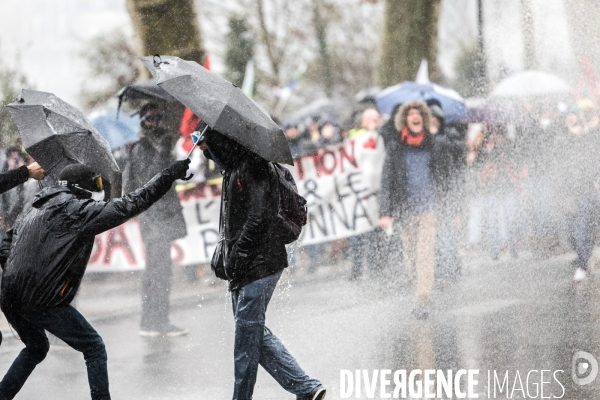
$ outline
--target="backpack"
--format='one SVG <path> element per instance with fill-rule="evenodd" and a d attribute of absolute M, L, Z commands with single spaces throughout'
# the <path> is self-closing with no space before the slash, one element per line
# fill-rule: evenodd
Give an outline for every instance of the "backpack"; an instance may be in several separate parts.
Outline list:
<path fill-rule="evenodd" d="M 283 239 L 285 244 L 289 244 L 297 240 L 301 234 L 302 228 L 307 222 L 307 200 L 298 193 L 297 186 L 291 173 L 288 169 L 278 163 L 271 163 L 271 165 L 277 177 L 278 206 L 276 212 L 275 224 L 276 234 Z"/>

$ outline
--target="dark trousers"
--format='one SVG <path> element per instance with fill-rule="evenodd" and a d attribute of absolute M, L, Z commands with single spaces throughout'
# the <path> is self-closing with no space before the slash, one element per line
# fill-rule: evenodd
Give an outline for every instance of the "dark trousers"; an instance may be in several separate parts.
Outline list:
<path fill-rule="evenodd" d="M 0 400 L 13 399 L 22 387 L 37 365 L 44 360 L 49 349 L 49 342 L 44 330 L 46 330 L 62 340 L 74 349 L 83 353 L 87 369 L 92 400 L 110 400 L 108 375 L 107 370 L 107 356 L 103 340 L 97 332 L 77 310 L 71 306 L 65 306 L 38 314 L 25 314 L 5 312 L 6 319 L 17 333 L 26 347 L 19 354 L 0 383 Z M 40 393 L 40 399 L 44 395 Z"/>
<path fill-rule="evenodd" d="M 322 385 L 319 381 L 311 378 L 304 372 L 279 339 L 265 326 L 266 310 L 282 271 L 250 283 L 238 290 L 232 291 L 232 303 L 235 322 L 234 365 L 235 373 L 234 400 L 251 400 L 257 376 L 259 364 L 286 390 L 300 397 L 309 395 L 317 390 Z"/>
<path fill-rule="evenodd" d="M 600 221 L 600 194 L 596 191 L 583 195 L 578 202 L 577 214 L 575 219 L 574 234 L 574 239 L 575 249 L 577 254 L 576 265 L 584 270 L 588 270 L 588 263 L 593 251 L 595 244 L 598 226 Z"/>
<path fill-rule="evenodd" d="M 146 267 L 142 279 L 141 296 L 142 294 L 142 310 L 141 325 L 142 329 L 154 330 L 160 328 L 161 326 L 169 323 L 170 301 L 170 294 L 172 279 L 172 263 L 170 255 L 171 246 L 171 242 L 163 238 L 159 233 L 142 229 L 141 232 L 146 251 Z"/>
<path fill-rule="evenodd" d="M 377 231 L 371 231 L 357 235 L 347 238 L 348 243 L 348 247 L 352 260 L 351 278 L 356 278 L 363 274 L 363 267 L 365 259 L 367 260 L 367 264 L 371 270 L 381 269 L 381 265 L 377 259 Z"/>

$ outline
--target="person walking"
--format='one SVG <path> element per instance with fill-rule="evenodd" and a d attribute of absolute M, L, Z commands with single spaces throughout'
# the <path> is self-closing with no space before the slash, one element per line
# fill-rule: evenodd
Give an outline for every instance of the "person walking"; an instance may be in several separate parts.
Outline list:
<path fill-rule="evenodd" d="M 372 262 L 378 259 L 378 249 L 377 231 L 373 230 L 357 235 L 351 236 L 347 239 L 348 243 L 348 248 L 352 262 L 350 280 L 356 280 L 363 274 L 363 264 L 366 259 L 372 270 L 381 270 L 382 267 L 380 262 Z M 381 118 L 379 113 L 376 109 L 370 108 L 363 111 L 361 118 L 360 127 L 349 131 L 349 138 L 352 139 L 365 135 L 371 134 L 375 137 L 379 137 L 378 130 Z"/>
<path fill-rule="evenodd" d="M 462 207 L 463 175 L 466 164 L 466 146 L 464 135 L 456 127 L 446 125 L 444 112 L 438 104 L 432 103 L 429 107 L 432 114 L 432 120 L 430 131 L 433 141 L 432 150 L 435 161 L 433 174 L 436 196 L 438 224 L 438 229 L 436 253 L 436 276 L 451 279 L 456 279 L 462 269 L 458 253 L 457 238 L 458 234 L 456 225 L 462 214 Z"/>
<path fill-rule="evenodd" d="M 186 235 L 186 227 L 180 203 L 175 189 L 171 188 L 161 200 L 153 208 L 139 216 L 140 230 L 146 251 L 146 267 L 143 275 L 141 288 L 142 308 L 140 335 L 144 337 L 156 337 L 161 336 L 174 337 L 188 334 L 189 330 L 175 326 L 170 321 L 170 294 L 172 279 L 171 242 Z M 174 161 L 174 139 L 163 126 L 164 114 L 156 103 L 147 103 L 140 111 L 141 138 L 133 144 L 123 176 L 123 184 L 126 191 L 134 190 Z"/>
<path fill-rule="evenodd" d="M 123 197 L 106 202 L 99 200 L 104 198 L 103 183 L 100 175 L 88 166 L 80 164 L 69 165 L 61 171 L 59 185 L 46 188 L 37 194 L 31 209 L 18 217 L 13 228 L 7 233 L 0 246 L 0 264 L 3 268 L 1 288 L 0 306 L 10 324 L 25 345 L 0 383 L 0 400 L 13 399 L 20 390 L 37 365 L 44 360 L 49 349 L 49 344 L 45 330 L 53 334 L 84 355 L 92 400 L 110 400 L 106 350 L 101 337 L 82 315 L 71 304 L 78 291 L 88 263 L 96 235 L 115 227 L 146 210 L 168 192 L 175 180 L 186 176 L 189 160 L 176 162 L 151 179 L 146 185 Z"/>
<path fill-rule="evenodd" d="M 386 144 L 386 157 L 383 168 L 380 201 L 380 226 L 385 230 L 389 229 L 396 220 L 399 226 L 405 267 L 410 277 L 416 284 L 415 296 L 417 302 L 413 313 L 417 319 L 427 319 L 434 279 L 436 228 L 437 223 L 436 212 L 436 201 L 434 181 L 435 155 L 432 149 L 433 142 L 429 130 L 431 118 L 430 110 L 423 101 L 412 101 L 404 104 L 395 116 L 394 125 L 398 134 L 395 140 L 389 140 Z"/>
<path fill-rule="evenodd" d="M 235 324 L 234 363 L 235 377 L 233 400 L 252 400 L 259 364 L 286 390 L 296 395 L 298 400 L 324 400 L 326 392 L 321 383 L 307 375 L 281 342 L 265 324 L 267 307 L 283 271 L 287 266 L 287 256 L 284 241 L 276 232 L 275 217 L 278 204 L 278 196 L 274 189 L 278 183 L 278 178 L 270 163 L 244 148 L 236 142 L 215 131 L 209 131 L 200 146 L 205 152 L 205 156 L 216 162 L 224 173 L 220 221 L 220 243 L 215 252 L 211 265 L 217 277 L 228 280 L 231 293 Z"/>

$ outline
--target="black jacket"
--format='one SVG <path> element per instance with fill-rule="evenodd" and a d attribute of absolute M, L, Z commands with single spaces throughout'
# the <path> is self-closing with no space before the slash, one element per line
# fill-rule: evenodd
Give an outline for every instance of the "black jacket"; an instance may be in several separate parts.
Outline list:
<path fill-rule="evenodd" d="M 220 231 L 224 252 L 224 271 L 219 271 L 216 265 L 212 266 L 218 276 L 229 281 L 230 290 L 236 290 L 256 280 L 266 277 L 287 267 L 287 252 L 282 240 L 274 234 L 274 222 L 277 203 L 276 189 L 277 179 L 275 172 L 267 161 L 245 150 L 235 142 L 217 134 L 208 136 L 207 143 L 212 153 L 206 151 L 205 156 L 214 160 L 213 155 L 220 160 L 224 168 L 223 192 L 221 202 Z"/>
<path fill-rule="evenodd" d="M 386 155 L 382 175 L 379 200 L 380 204 L 380 215 L 401 219 L 404 215 L 407 198 L 407 177 L 406 172 L 407 168 L 406 153 L 407 144 L 400 142 L 399 137 L 395 140 L 390 134 L 386 143 Z M 444 134 L 432 135 L 427 133 L 420 147 L 430 151 L 430 163 L 429 167 L 436 194 L 436 201 L 440 201 L 448 193 L 450 180 L 458 171 L 459 166 L 462 162 L 464 153 L 462 141 L 459 137 L 449 137 Z"/>
<path fill-rule="evenodd" d="M 123 197 L 106 202 L 78 199 L 68 188 L 56 186 L 45 189 L 36 195 L 32 208 L 18 218 L 13 229 L 8 232 L 0 246 L 0 263 L 3 268 L 0 303 L 2 310 L 24 313 L 40 313 L 53 308 L 70 304 L 77 292 L 88 263 L 96 235 L 119 225 L 147 209 L 169 191 L 174 180 L 170 172 L 164 170 L 141 188 Z"/>
<path fill-rule="evenodd" d="M 29 172 L 27 166 L 21 166 L 21 167 L 11 170 L 5 172 L 0 174 L 0 193 L 3 193 L 25 182 L 29 179 Z"/>
<path fill-rule="evenodd" d="M 141 186 L 159 172 L 171 165 L 175 160 L 173 154 L 173 141 L 170 135 L 164 134 L 159 140 L 151 141 L 148 137 L 143 137 L 132 145 L 126 167 L 123 174 L 123 185 L 125 193 L 130 192 Z M 158 233 L 161 239 L 169 242 L 185 236 L 187 232 L 181 205 L 174 186 L 149 210 L 137 218 L 140 223 L 140 228 L 146 232 L 151 231 Z"/>

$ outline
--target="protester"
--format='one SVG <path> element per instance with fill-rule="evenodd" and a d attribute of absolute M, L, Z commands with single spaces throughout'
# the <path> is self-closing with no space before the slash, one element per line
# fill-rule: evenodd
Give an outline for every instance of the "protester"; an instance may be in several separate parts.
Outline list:
<path fill-rule="evenodd" d="M 321 400 L 325 398 L 325 390 L 319 381 L 311 378 L 304 372 L 282 343 L 265 325 L 266 309 L 283 271 L 287 266 L 287 255 L 283 239 L 276 233 L 274 221 L 278 199 L 272 188 L 278 178 L 268 162 L 245 149 L 239 144 L 212 130 L 200 147 L 205 150 L 205 155 L 216 162 L 224 173 L 220 229 L 221 247 L 217 247 L 211 266 L 219 278 L 228 280 L 232 298 L 235 327 L 234 359 L 235 379 L 233 400 L 252 399 L 259 364 L 285 389 L 303 400 Z"/>
<path fill-rule="evenodd" d="M 170 309 L 170 295 L 172 280 L 171 242 L 186 235 L 186 227 L 180 203 L 175 189 L 171 188 L 163 198 L 149 211 L 139 216 L 140 230 L 146 251 L 146 266 L 141 284 L 142 310 L 140 335 L 147 337 L 166 336 L 171 337 L 185 335 L 190 331 L 171 324 L 169 317 Z M 174 137 L 168 133 L 162 125 L 164 114 L 156 103 L 148 103 L 140 109 L 141 127 L 140 139 L 133 144 L 123 176 L 124 190 L 130 191 L 141 185 L 173 162 Z"/>
<path fill-rule="evenodd" d="M 309 121 L 308 126 L 304 135 L 305 139 L 303 143 L 303 146 L 306 153 L 313 153 L 318 151 L 322 146 L 322 141 L 320 129 L 320 118 L 317 116 L 312 116 Z"/>
<path fill-rule="evenodd" d="M 436 225 L 436 199 L 434 182 L 435 154 L 432 150 L 433 141 L 429 131 L 431 118 L 430 110 L 425 103 L 420 101 L 412 101 L 404 104 L 394 118 L 394 124 L 398 134 L 397 139 L 386 142 L 386 157 L 383 169 L 380 200 L 380 225 L 385 230 L 390 229 L 395 219 L 400 230 L 405 267 L 410 275 L 416 282 L 416 307 L 412 312 L 418 319 L 427 318 L 434 278 Z"/>
<path fill-rule="evenodd" d="M 565 116 L 565 126 L 561 135 L 556 140 L 554 157 L 555 161 L 554 176 L 555 189 L 561 201 L 561 214 L 565 221 L 565 225 L 572 235 L 571 239 L 577 255 L 574 265 L 575 273 L 573 279 L 576 283 L 585 280 L 587 276 L 588 264 L 596 239 L 595 231 L 600 217 L 600 200 L 598 192 L 600 182 L 598 173 L 597 156 L 600 149 L 599 138 L 592 134 L 592 130 L 586 129 L 584 120 L 574 111 Z"/>
<path fill-rule="evenodd" d="M 350 277 L 351 280 L 356 280 L 363 274 L 363 266 L 365 257 L 369 266 L 373 269 L 382 267 L 379 262 L 374 262 L 377 258 L 378 249 L 377 236 L 377 232 L 374 230 L 358 235 L 352 236 L 347 239 L 348 243 L 348 248 L 352 262 L 352 267 Z M 350 140 L 368 134 L 378 136 L 378 131 L 380 120 L 380 115 L 377 110 L 370 108 L 363 111 L 359 128 L 350 130 L 349 135 Z"/>
<path fill-rule="evenodd" d="M 284 132 L 293 158 L 298 158 L 304 155 L 304 141 L 300 134 L 297 123 L 287 123 L 284 127 Z"/>
<path fill-rule="evenodd" d="M 489 250 L 493 260 L 498 260 L 502 247 L 507 247 L 513 258 L 518 258 L 517 237 L 517 228 L 516 219 L 518 203 L 518 195 L 522 190 L 522 184 L 518 166 L 514 159 L 514 153 L 507 138 L 506 126 L 500 125 L 491 125 L 483 142 L 474 165 L 478 180 L 478 194 L 481 198 L 482 212 L 487 229 Z"/>
<path fill-rule="evenodd" d="M 175 180 L 185 176 L 190 160 L 176 162 L 157 175 L 144 186 L 132 193 L 108 202 L 94 200 L 104 198 L 101 176 L 88 166 L 76 164 L 64 168 L 60 175 L 60 185 L 46 188 L 37 195 L 31 210 L 18 218 L 13 228 L 7 234 L 0 247 L 0 264 L 3 269 L 0 305 L 8 321 L 25 345 L 0 383 L 0 399 L 11 399 L 15 397 L 37 365 L 44 359 L 49 349 L 49 344 L 44 329 L 61 339 L 74 349 L 84 354 L 92 400 L 105 400 L 110 399 L 107 369 L 107 354 L 101 337 L 80 313 L 70 305 L 78 291 L 93 247 L 96 235 L 113 228 L 146 210 L 168 192 Z"/>
<path fill-rule="evenodd" d="M 446 126 L 444 112 L 438 104 L 433 103 L 429 106 L 432 114 L 430 132 L 433 136 L 432 154 L 435 161 L 433 174 L 436 194 L 438 225 L 438 231 L 436 253 L 436 276 L 443 277 L 456 277 L 462 268 L 458 254 L 457 237 L 457 223 L 462 213 L 461 208 L 463 201 L 462 197 L 463 185 L 463 171 L 466 164 L 466 146 L 463 134 L 455 126 Z"/>

